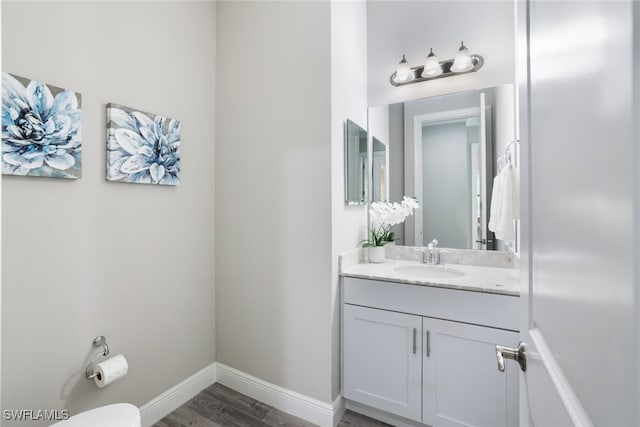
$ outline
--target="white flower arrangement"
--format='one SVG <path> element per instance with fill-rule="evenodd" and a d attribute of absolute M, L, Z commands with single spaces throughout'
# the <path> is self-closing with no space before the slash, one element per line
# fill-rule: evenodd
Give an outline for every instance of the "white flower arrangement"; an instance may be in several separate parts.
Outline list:
<path fill-rule="evenodd" d="M 370 227 L 368 235 L 368 239 L 362 242 L 362 247 L 371 247 L 382 246 L 394 240 L 394 233 L 390 230 L 392 226 L 402 223 L 408 216 L 412 215 L 414 210 L 419 208 L 419 202 L 414 198 L 404 196 L 402 202 L 372 202 L 369 210 L 370 222 Z"/>

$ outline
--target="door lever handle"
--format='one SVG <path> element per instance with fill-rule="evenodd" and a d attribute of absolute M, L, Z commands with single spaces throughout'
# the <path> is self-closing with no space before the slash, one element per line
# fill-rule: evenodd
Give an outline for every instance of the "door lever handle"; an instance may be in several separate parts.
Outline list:
<path fill-rule="evenodd" d="M 496 345 L 496 356 L 498 364 L 498 371 L 505 372 L 505 366 L 504 359 L 510 359 L 515 361 L 519 363 L 521 369 L 524 373 L 526 370 L 526 347 L 524 342 L 520 342 L 518 348 L 513 348 Z"/>

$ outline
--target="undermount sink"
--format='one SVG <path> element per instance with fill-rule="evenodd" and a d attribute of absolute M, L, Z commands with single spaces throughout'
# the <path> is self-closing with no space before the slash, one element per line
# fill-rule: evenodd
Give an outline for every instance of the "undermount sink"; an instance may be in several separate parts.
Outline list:
<path fill-rule="evenodd" d="M 403 265 L 395 267 L 394 270 L 398 273 L 422 279 L 453 279 L 465 276 L 465 273 L 459 270 L 441 266 L 421 264 L 415 265 Z"/>

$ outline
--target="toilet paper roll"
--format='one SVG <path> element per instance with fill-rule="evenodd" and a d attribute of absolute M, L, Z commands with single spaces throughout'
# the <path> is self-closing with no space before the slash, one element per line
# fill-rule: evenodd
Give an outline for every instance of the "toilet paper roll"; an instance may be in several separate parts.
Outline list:
<path fill-rule="evenodd" d="M 100 389 L 123 377 L 128 373 L 128 364 L 125 357 L 121 354 L 115 356 L 98 363 L 94 367 L 94 373 L 97 375 L 93 378 L 96 384 Z"/>

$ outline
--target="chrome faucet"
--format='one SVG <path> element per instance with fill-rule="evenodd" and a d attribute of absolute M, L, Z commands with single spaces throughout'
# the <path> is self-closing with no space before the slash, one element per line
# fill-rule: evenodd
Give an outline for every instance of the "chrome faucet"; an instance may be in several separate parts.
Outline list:
<path fill-rule="evenodd" d="M 432 264 L 437 265 L 441 264 L 440 263 L 440 251 L 437 246 L 438 245 L 438 241 L 437 239 L 433 239 L 431 243 L 432 245 Z"/>
<path fill-rule="evenodd" d="M 425 264 L 431 264 L 432 256 L 432 244 L 429 244 L 426 248 L 422 250 L 422 263 Z"/>
<path fill-rule="evenodd" d="M 437 247 L 438 243 L 438 239 L 434 239 L 427 245 L 427 249 L 423 253 L 423 263 L 427 264 L 438 265 L 441 263 L 440 258 L 440 252 Z"/>

